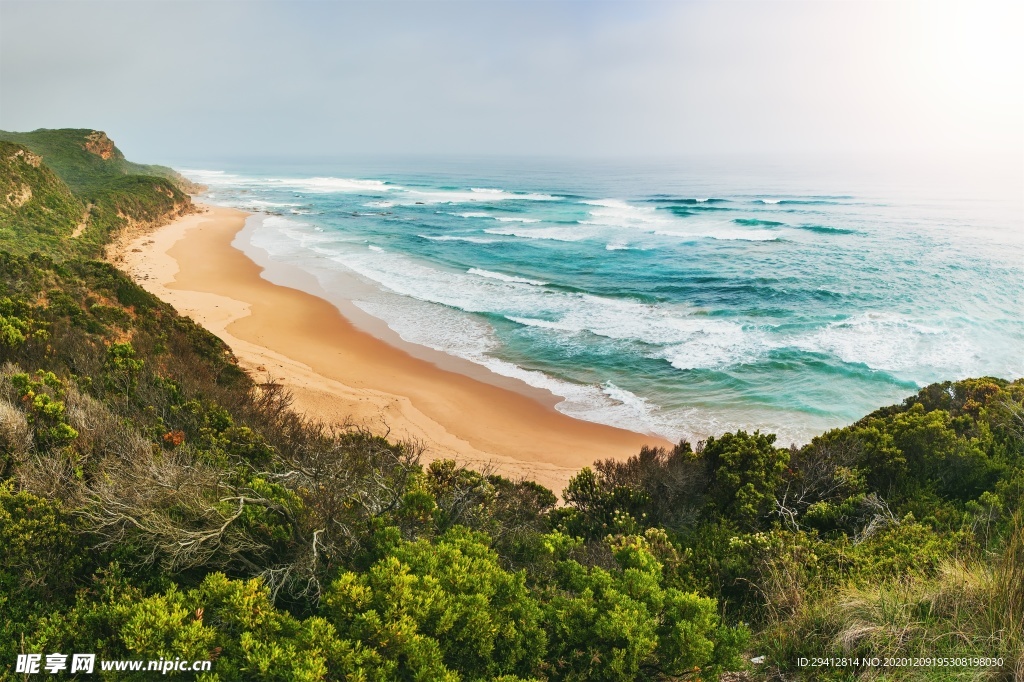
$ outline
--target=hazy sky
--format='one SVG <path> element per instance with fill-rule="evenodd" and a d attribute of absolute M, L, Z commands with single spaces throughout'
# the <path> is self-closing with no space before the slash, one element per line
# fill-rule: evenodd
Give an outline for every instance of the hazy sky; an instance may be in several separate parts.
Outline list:
<path fill-rule="evenodd" d="M 500 1 L 250 2 L 0 0 L 0 128 L 12 131 L 48 127 L 89 127 L 107 130 L 132 159 L 166 161 L 259 155 L 421 154 L 670 155 L 697 153 L 995 150 L 1024 153 L 1024 2 L 841 2 L 827 1 L 614 2 Z"/>

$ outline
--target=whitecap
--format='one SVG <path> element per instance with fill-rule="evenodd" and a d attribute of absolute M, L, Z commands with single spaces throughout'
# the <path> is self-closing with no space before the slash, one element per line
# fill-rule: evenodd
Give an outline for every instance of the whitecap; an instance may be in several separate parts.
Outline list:
<path fill-rule="evenodd" d="M 553 195 L 534 193 L 523 193 L 511 192 L 499 189 L 471 188 L 467 191 L 459 190 L 441 190 L 407 189 L 401 193 L 401 203 L 405 205 L 424 204 L 428 205 L 433 204 L 490 203 L 516 200 L 525 201 L 554 201 L 561 198 Z"/>
<path fill-rule="evenodd" d="M 762 241 L 778 241 L 781 237 L 780 232 L 768 230 L 744 230 L 726 229 L 713 231 L 690 231 L 656 230 L 655 234 L 661 236 L 670 236 L 691 239 L 707 238 L 719 240 Z"/>
<path fill-rule="evenodd" d="M 551 240 L 557 241 L 572 242 L 580 241 L 587 238 L 588 234 L 570 228 L 554 227 L 549 228 L 518 229 L 500 228 L 493 228 L 485 229 L 484 232 L 497 235 L 512 236 L 528 239 Z"/>
<path fill-rule="evenodd" d="M 658 226 L 671 225 L 674 221 L 659 213 L 655 208 L 634 206 L 617 199 L 602 199 L 598 200 L 585 200 L 580 203 L 597 207 L 589 212 L 589 219 L 578 221 L 582 224 L 611 227 L 621 227 L 653 231 Z"/>
<path fill-rule="evenodd" d="M 339 192 L 343 193 L 380 192 L 386 192 L 397 187 L 387 185 L 384 181 L 346 178 L 326 177 L 315 177 L 304 179 L 276 178 L 268 178 L 265 183 L 295 188 L 308 192 L 321 193 L 328 193 Z"/>
<path fill-rule="evenodd" d="M 239 208 L 247 208 L 253 210 L 281 208 L 298 207 L 303 205 L 299 203 L 276 202 L 253 198 L 245 197 L 240 199 L 236 202 Z"/>
<path fill-rule="evenodd" d="M 550 201 L 559 200 L 561 197 L 548 194 L 536 193 L 517 193 L 509 192 L 505 190 L 488 188 L 470 188 L 470 192 L 491 197 L 511 198 L 534 201 Z"/>
<path fill-rule="evenodd" d="M 309 223 L 294 220 L 286 217 L 274 215 L 269 215 L 262 219 L 262 225 L 275 228 L 281 230 L 286 230 L 304 227 L 310 227 Z"/>
<path fill-rule="evenodd" d="M 945 373 L 960 378 L 970 373 L 972 366 L 978 366 L 980 359 L 978 353 L 958 331 L 884 312 L 867 312 L 839 321 L 833 322 L 813 333 L 794 341 L 793 345 L 803 350 L 828 354 L 850 364 L 862 364 L 873 369 L 898 372 L 932 373 L 940 369 Z"/>
<path fill-rule="evenodd" d="M 541 319 L 522 317 L 507 314 L 506 319 L 521 325 L 535 327 L 544 329 L 566 331 L 579 331 L 579 330 L 561 323 L 562 322 Z"/>
<path fill-rule="evenodd" d="M 656 355 L 666 360 L 675 368 L 681 370 L 718 369 L 756 362 L 772 349 L 778 346 L 761 330 L 747 329 L 736 323 L 729 322 L 721 324 L 705 325 L 694 331 L 686 342 L 664 348 Z"/>
<path fill-rule="evenodd" d="M 660 407 L 652 404 L 645 398 L 640 397 L 633 393 L 616 385 L 610 380 L 602 383 L 602 392 L 610 398 L 622 404 L 631 408 L 639 414 L 649 414 L 656 410 L 660 410 Z"/>
<path fill-rule="evenodd" d="M 418 234 L 417 236 L 425 240 L 444 242 L 453 241 L 483 244 L 497 243 L 501 240 L 469 236 L 455 236 L 451 235 L 433 236 Z"/>
<path fill-rule="evenodd" d="M 513 283 L 520 283 L 538 286 L 542 286 L 547 284 L 547 282 L 516 276 L 512 276 L 477 268 L 471 268 L 467 270 L 468 273 L 491 279 Z"/>
<path fill-rule="evenodd" d="M 179 173 L 191 181 L 211 187 L 218 186 L 230 186 L 236 184 L 244 180 L 241 176 L 228 173 L 222 170 L 190 169 L 179 169 Z"/>

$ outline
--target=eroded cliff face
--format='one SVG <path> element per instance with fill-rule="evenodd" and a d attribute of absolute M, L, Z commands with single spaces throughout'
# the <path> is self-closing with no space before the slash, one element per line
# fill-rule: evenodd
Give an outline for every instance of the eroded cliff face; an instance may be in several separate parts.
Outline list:
<path fill-rule="evenodd" d="M 41 157 L 24 149 L 18 149 L 7 157 L 7 161 L 14 163 L 5 169 L 5 175 L 9 175 L 8 181 L 10 191 L 5 195 L 6 203 L 16 209 L 28 203 L 32 198 L 33 194 L 30 185 L 17 179 L 19 175 L 16 164 L 23 163 L 35 168 L 39 167 L 42 161 Z"/>
<path fill-rule="evenodd" d="M 38 168 L 42 162 L 42 157 L 25 149 L 20 148 L 9 156 L 9 160 L 13 161 L 17 160 L 22 161 L 35 168 Z"/>
<path fill-rule="evenodd" d="M 24 253 L 46 249 L 59 249 L 62 242 L 70 234 L 83 212 L 84 205 L 46 164 L 40 155 L 20 145 L 0 140 L 0 240 L 8 245 L 7 250 Z"/>
<path fill-rule="evenodd" d="M 86 136 L 83 146 L 85 150 L 100 157 L 104 160 L 115 159 L 124 159 L 123 154 L 116 147 L 113 141 L 102 131 L 94 131 Z"/>
<path fill-rule="evenodd" d="M 20 184 L 12 191 L 6 195 L 6 202 L 15 208 L 19 208 L 32 199 L 32 191 L 30 186 L 26 184 Z"/>
<path fill-rule="evenodd" d="M 159 210 L 143 214 L 124 209 L 119 207 L 116 211 L 117 217 L 122 221 L 123 229 L 130 232 L 148 231 L 166 224 L 180 217 L 203 211 L 200 207 L 192 203 L 191 199 L 187 194 L 182 197 L 175 197 L 167 191 L 162 189 L 156 189 L 161 194 L 167 196 L 170 201 L 160 206 Z"/>

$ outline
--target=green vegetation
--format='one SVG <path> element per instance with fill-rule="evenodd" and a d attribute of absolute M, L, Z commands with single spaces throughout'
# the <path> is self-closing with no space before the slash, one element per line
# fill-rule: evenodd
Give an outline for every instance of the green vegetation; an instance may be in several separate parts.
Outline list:
<path fill-rule="evenodd" d="M 24 255 L 37 252 L 58 258 L 79 257 L 97 257 L 115 234 L 125 227 L 155 223 L 192 211 L 191 202 L 186 193 L 201 189 L 169 168 L 129 163 L 104 133 L 88 130 L 38 130 L 30 133 L 0 132 L 0 243 L 4 250 Z"/>
<path fill-rule="evenodd" d="M 85 204 L 71 192 L 67 185 L 42 162 L 41 157 L 18 145 L 0 141 L 0 234 L 5 249 L 26 253 L 43 250 L 61 251 L 85 213 Z"/>
<path fill-rule="evenodd" d="M 110 180 L 123 176 L 139 176 L 160 178 L 169 181 L 182 192 L 195 193 L 202 188 L 166 166 L 140 164 L 128 161 L 114 143 L 103 132 L 86 129 L 40 129 L 35 131 L 23 133 L 0 131 L 0 140 L 21 145 L 43 158 L 48 166 L 77 194 L 86 194 L 91 191 L 102 191 L 106 189 Z"/>
<path fill-rule="evenodd" d="M 4 149 L 3 188 L 25 184 L 52 203 L 4 212 L 0 246 L 0 680 L 14 680 L 17 653 L 94 652 L 102 659 L 213 659 L 213 668 L 197 680 L 693 680 L 732 679 L 1013 679 L 1024 671 L 1024 383 L 987 378 L 939 384 L 799 448 L 780 448 L 771 434 L 736 432 L 667 450 L 646 448 L 626 462 L 604 461 L 580 472 L 563 493 L 564 505 L 542 486 L 470 471 L 446 460 L 424 465 L 415 446 L 388 441 L 357 428 L 313 423 L 292 411 L 281 387 L 257 383 L 240 369 L 222 342 L 128 280 L 47 222 L 83 206 L 90 182 L 64 180 L 46 161 L 27 170 L 13 143 Z M 989 667 L 807 668 L 798 659 L 820 657 L 994 657 L 1003 663 Z M 124 221 L 160 220 L 168 215 L 129 191 Z M 96 673 L 100 679 L 153 679 L 153 673 Z M 142 187 L 153 180 L 124 174 Z"/>

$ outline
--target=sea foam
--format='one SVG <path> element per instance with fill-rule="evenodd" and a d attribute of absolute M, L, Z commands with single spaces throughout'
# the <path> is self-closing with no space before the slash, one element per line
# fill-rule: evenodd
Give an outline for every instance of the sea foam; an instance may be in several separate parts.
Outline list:
<path fill-rule="evenodd" d="M 463 242 L 479 244 L 488 244 L 497 243 L 501 240 L 480 237 L 448 235 L 433 236 L 418 234 L 417 236 L 428 241 L 449 242 Z"/>
<path fill-rule="evenodd" d="M 547 284 L 547 282 L 516 276 L 512 276 L 477 268 L 469 268 L 467 271 L 468 273 L 491 279 L 495 279 L 501 281 L 528 284 L 538 286 L 542 286 Z"/>
<path fill-rule="evenodd" d="M 573 416 L 667 435 L 716 433 L 728 428 L 763 428 L 799 439 L 854 419 L 928 381 L 989 374 L 1013 378 L 1024 373 L 1024 360 L 1012 350 L 1024 344 L 1024 327 L 1020 321 L 1022 258 L 1018 223 L 975 213 L 981 204 L 962 205 L 952 214 L 948 195 L 941 204 L 813 190 L 814 178 L 749 186 L 717 180 L 657 185 L 627 175 L 604 178 L 583 170 L 560 182 L 539 174 L 520 184 L 518 175 L 482 172 L 472 180 L 416 172 L 400 178 L 309 178 L 263 178 L 211 172 L 188 175 L 212 188 L 215 202 L 275 212 L 310 211 L 305 223 L 265 215 L 259 235 L 273 256 L 316 272 L 346 272 L 365 281 L 367 294 L 356 303 L 407 339 L 464 358 L 563 397 L 558 409 Z"/>

